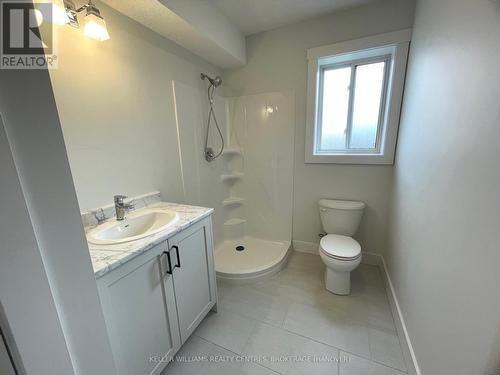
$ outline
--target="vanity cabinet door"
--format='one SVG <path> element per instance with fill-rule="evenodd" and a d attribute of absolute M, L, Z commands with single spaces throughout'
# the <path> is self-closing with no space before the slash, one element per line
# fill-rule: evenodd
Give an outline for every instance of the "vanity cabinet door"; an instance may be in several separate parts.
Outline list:
<path fill-rule="evenodd" d="M 170 238 L 169 243 L 173 273 L 174 286 L 176 298 L 180 333 L 183 344 L 215 304 L 217 299 L 216 291 L 211 224 L 211 219 L 207 218 Z"/>
<path fill-rule="evenodd" d="M 124 264 L 97 280 L 101 301 L 118 375 L 158 375 L 166 366 L 169 358 L 175 354 L 180 346 L 179 332 L 172 275 L 167 274 L 163 265 L 165 256 L 162 252 L 168 248 L 165 242 Z"/>

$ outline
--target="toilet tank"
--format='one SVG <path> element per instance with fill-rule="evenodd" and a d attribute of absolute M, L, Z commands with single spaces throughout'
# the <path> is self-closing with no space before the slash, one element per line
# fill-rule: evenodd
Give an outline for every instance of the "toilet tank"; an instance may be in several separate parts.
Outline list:
<path fill-rule="evenodd" d="M 339 200 L 321 199 L 319 202 L 319 208 L 322 225 L 325 232 L 329 234 L 336 234 L 348 236 L 353 236 L 357 230 L 362 217 L 365 205 L 364 202 Z"/>

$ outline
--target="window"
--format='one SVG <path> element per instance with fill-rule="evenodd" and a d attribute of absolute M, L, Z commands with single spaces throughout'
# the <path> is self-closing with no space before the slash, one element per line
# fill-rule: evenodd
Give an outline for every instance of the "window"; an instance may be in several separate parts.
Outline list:
<path fill-rule="evenodd" d="M 308 117 L 306 143 L 306 162 L 317 163 L 393 164 L 396 140 L 410 32 L 407 30 L 309 50 Z"/>

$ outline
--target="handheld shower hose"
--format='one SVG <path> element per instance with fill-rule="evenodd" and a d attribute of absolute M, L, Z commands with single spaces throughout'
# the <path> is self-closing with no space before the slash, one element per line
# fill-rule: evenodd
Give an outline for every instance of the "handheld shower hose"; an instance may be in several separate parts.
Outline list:
<path fill-rule="evenodd" d="M 214 99 L 215 89 L 222 84 L 222 80 L 219 76 L 212 78 L 203 73 L 200 74 L 202 80 L 206 79 L 210 82 L 207 91 L 207 96 L 210 106 L 208 115 L 204 154 L 207 162 L 211 162 L 219 157 L 222 153 L 224 149 L 224 138 L 216 117 L 214 109 Z M 211 123 L 212 117 L 215 124 L 216 128 L 221 140 L 221 149 L 216 154 L 213 148 L 208 146 L 208 141 L 210 130 Z"/>

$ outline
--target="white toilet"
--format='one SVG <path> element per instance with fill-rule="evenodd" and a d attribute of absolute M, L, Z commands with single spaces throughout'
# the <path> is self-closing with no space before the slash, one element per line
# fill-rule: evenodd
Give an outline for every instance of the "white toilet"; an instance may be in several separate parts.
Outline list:
<path fill-rule="evenodd" d="M 363 214 L 365 205 L 363 202 L 336 200 L 321 199 L 319 202 L 320 215 L 323 228 L 327 234 L 321 238 L 319 249 L 320 256 L 326 266 L 325 281 L 327 290 L 333 293 L 341 295 L 348 295 L 350 292 L 350 272 L 356 268 L 361 262 L 361 247 L 359 243 L 351 237 L 356 232 Z"/>

